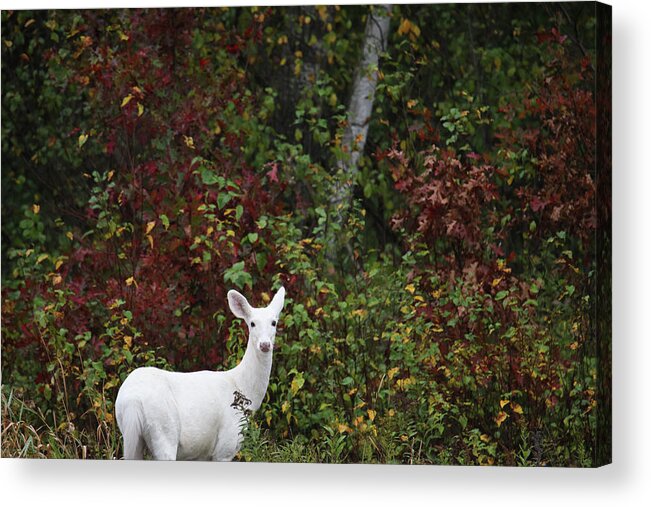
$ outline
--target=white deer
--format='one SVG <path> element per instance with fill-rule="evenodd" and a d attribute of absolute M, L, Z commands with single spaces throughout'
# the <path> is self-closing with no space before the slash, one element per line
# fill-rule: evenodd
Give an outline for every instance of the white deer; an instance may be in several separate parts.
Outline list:
<path fill-rule="evenodd" d="M 257 410 L 263 401 L 270 377 L 274 341 L 278 319 L 284 303 L 285 291 L 282 286 L 266 308 L 253 308 L 244 296 L 232 289 L 227 296 L 230 309 L 236 317 L 244 319 L 249 329 L 248 345 L 241 361 L 234 369 L 220 372 L 202 371 L 189 373 L 171 372 L 152 367 L 137 368 L 127 377 L 119 390 L 115 406 L 117 422 L 123 437 L 125 459 L 142 459 L 145 445 L 155 460 L 198 460 L 231 461 L 239 449 L 242 441 L 242 427 L 244 414 Z"/>

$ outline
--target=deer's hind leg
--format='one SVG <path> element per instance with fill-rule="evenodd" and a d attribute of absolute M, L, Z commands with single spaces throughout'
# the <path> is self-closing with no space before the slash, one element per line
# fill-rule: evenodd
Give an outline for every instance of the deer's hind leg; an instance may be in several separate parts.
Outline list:
<path fill-rule="evenodd" d="M 178 445 L 178 437 L 171 435 L 169 431 L 165 431 L 160 428 L 150 428 L 150 430 L 146 433 L 145 438 L 146 445 L 154 460 L 172 461 L 177 459 Z"/>

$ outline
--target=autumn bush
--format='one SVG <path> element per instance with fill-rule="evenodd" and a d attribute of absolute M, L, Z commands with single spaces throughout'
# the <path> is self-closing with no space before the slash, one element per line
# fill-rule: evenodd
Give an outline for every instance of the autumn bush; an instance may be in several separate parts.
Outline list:
<path fill-rule="evenodd" d="M 284 461 L 595 466 L 598 356 L 595 339 L 595 145 L 594 48 L 581 45 L 595 20 L 579 9 L 571 39 L 556 13 L 542 10 L 533 17 L 505 5 L 464 7 L 477 15 L 469 31 L 455 29 L 464 12 L 453 6 L 396 6 L 389 47 L 382 57 L 374 114 L 349 209 L 338 223 L 328 196 L 340 161 L 351 67 L 357 61 L 366 9 L 333 7 L 12 12 L 3 11 L 3 213 L 2 354 L 3 456 L 117 458 L 122 452 L 112 407 L 121 381 L 137 366 L 151 365 L 179 371 L 232 368 L 246 348 L 245 328 L 228 312 L 225 294 L 232 287 L 244 292 L 254 305 L 264 305 L 279 284 L 288 290 L 267 397 L 249 426 L 239 460 Z M 479 39 L 474 54 L 464 54 L 469 32 Z M 54 100 L 43 104 L 32 95 L 37 88 Z M 428 23 L 437 30 L 426 36 L 418 26 Z"/>

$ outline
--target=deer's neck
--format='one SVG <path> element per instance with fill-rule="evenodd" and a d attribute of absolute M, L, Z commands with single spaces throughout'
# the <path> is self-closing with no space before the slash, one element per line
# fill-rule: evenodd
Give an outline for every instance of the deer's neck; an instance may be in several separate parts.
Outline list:
<path fill-rule="evenodd" d="M 268 386 L 271 370 L 273 349 L 266 353 L 257 350 L 250 340 L 242 360 L 232 371 L 232 376 L 237 387 L 246 398 L 251 401 L 250 409 L 254 411 L 260 407 L 266 392 Z"/>

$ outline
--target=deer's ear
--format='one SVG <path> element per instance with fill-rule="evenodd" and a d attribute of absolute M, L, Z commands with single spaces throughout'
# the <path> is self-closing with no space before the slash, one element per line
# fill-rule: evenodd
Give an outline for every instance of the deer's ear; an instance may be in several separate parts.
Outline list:
<path fill-rule="evenodd" d="M 269 306 L 278 316 L 283 308 L 285 295 L 285 291 L 284 287 L 281 287 L 274 296 Z"/>
<path fill-rule="evenodd" d="M 236 317 L 244 319 L 248 321 L 251 313 L 252 308 L 245 297 L 235 290 L 230 290 L 227 295 L 229 306 L 232 312 Z"/>

